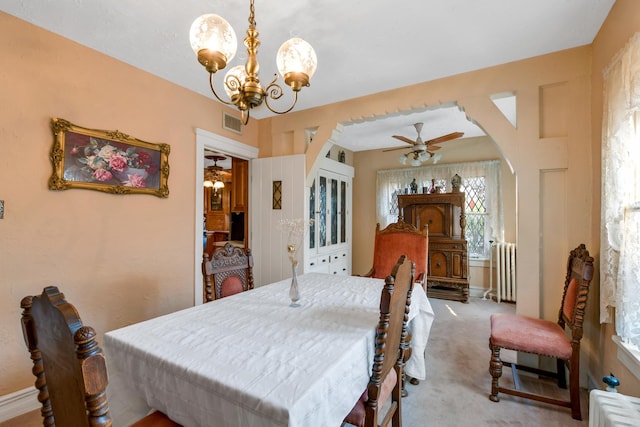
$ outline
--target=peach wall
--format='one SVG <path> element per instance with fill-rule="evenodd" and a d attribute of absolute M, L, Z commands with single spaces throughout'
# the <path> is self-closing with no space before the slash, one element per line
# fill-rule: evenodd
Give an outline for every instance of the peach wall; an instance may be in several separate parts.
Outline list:
<path fill-rule="evenodd" d="M 633 0 L 617 0 L 593 42 L 592 76 L 591 80 L 592 96 L 591 112 L 592 118 L 592 154 L 594 159 L 593 170 L 593 186 L 597 190 L 594 195 L 594 201 L 592 209 L 594 219 L 591 224 L 594 242 L 598 247 L 596 257 L 599 253 L 600 236 L 601 182 L 600 176 L 601 162 L 601 138 L 602 128 L 603 84 L 602 71 L 610 62 L 614 55 L 624 47 L 633 34 L 640 31 L 640 2 Z M 615 332 L 612 324 L 599 325 L 599 315 L 598 298 L 592 298 L 589 305 L 588 328 L 586 332 L 590 341 L 593 345 L 589 348 L 590 352 L 589 368 L 598 382 L 604 376 L 612 372 L 622 381 L 619 389 L 622 393 L 640 396 L 640 379 L 636 378 L 628 369 L 617 360 L 617 346 L 611 342 L 611 337 Z M 599 292 L 596 286 L 594 296 L 598 296 Z M 595 262 L 600 262 L 598 256 Z"/>
<path fill-rule="evenodd" d="M 40 293 L 45 285 L 57 285 L 76 306 L 85 322 L 95 328 L 101 336 L 105 331 L 193 305 L 194 282 L 195 128 L 202 128 L 236 139 L 221 129 L 221 108 L 219 103 L 0 12 L 0 101 L 3 105 L 0 127 L 0 199 L 5 201 L 5 216 L 0 222 L 0 340 L 0 396 L 32 385 L 31 362 L 23 341 L 20 325 L 20 301 L 24 295 Z M 146 195 L 121 196 L 86 190 L 49 191 L 47 182 L 52 170 L 48 155 L 53 140 L 50 124 L 51 117 L 60 117 L 85 127 L 121 131 L 146 141 L 171 144 L 168 199 Z M 242 142 L 255 146 L 257 126 L 249 125 Z M 207 76 L 203 69 L 202 78 L 206 82 Z"/>

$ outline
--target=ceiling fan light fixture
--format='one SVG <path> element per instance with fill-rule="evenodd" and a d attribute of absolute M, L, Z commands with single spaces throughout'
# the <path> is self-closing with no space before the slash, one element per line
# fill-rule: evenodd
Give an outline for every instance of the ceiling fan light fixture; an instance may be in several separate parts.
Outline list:
<path fill-rule="evenodd" d="M 412 166 L 416 167 L 421 165 L 421 161 L 417 158 L 413 158 L 415 159 L 411 160 L 411 166 Z"/>
<path fill-rule="evenodd" d="M 434 164 L 438 163 L 439 159 L 440 160 L 442 156 L 441 154 L 436 154 L 434 155 L 433 156 L 433 162 Z"/>
<path fill-rule="evenodd" d="M 406 165 L 407 163 L 407 157 L 406 155 L 402 155 L 398 157 L 399 162 L 403 165 Z"/>
<path fill-rule="evenodd" d="M 205 182 L 204 180 L 203 186 L 205 187 L 212 188 L 214 187 L 214 183 L 210 180 L 206 180 Z"/>
<path fill-rule="evenodd" d="M 220 181 L 215 181 L 213 184 L 213 188 L 216 189 L 220 189 L 225 187 L 224 182 L 219 180 Z"/>

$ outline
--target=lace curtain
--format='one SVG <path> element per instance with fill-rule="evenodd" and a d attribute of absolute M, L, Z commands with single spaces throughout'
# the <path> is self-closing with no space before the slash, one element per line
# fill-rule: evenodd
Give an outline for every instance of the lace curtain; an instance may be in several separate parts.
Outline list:
<path fill-rule="evenodd" d="M 640 262 L 637 257 L 640 252 L 640 165 L 640 133 L 638 129 L 640 113 L 640 33 L 636 33 L 615 57 L 604 72 L 603 136 L 602 147 L 602 193 L 600 267 L 600 322 L 612 322 L 612 308 L 616 308 L 616 331 L 625 342 L 640 345 Z"/>
<path fill-rule="evenodd" d="M 462 179 L 474 177 L 485 177 L 486 197 L 486 205 L 489 217 L 490 235 L 485 237 L 487 248 L 489 239 L 504 241 L 504 220 L 502 202 L 502 186 L 501 173 L 502 169 L 500 160 L 487 161 L 449 164 L 377 171 L 377 221 L 383 229 L 389 224 L 397 221 L 397 205 L 396 196 L 410 186 L 414 178 L 418 186 L 418 191 L 422 193 L 422 187 L 429 187 L 435 178 L 437 185 L 444 185 L 446 192 L 451 192 L 451 179 L 457 173 Z"/>

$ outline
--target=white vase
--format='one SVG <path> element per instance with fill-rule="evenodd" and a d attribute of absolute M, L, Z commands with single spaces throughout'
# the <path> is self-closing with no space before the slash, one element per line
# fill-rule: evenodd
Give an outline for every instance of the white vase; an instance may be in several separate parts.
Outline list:
<path fill-rule="evenodd" d="M 292 276 L 289 294 L 291 301 L 290 307 L 299 307 L 298 301 L 300 300 L 300 296 L 298 283 L 297 278 L 297 260 L 291 260 L 292 266 Z"/>

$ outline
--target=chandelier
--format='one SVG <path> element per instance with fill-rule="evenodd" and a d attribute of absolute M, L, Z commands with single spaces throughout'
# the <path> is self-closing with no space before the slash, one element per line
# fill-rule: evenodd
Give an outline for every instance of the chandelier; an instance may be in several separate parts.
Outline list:
<path fill-rule="evenodd" d="M 307 86 L 317 67 L 317 60 L 315 52 L 310 44 L 299 38 L 292 38 L 282 44 L 277 53 L 277 67 L 285 82 L 293 92 L 293 100 L 289 107 L 278 111 L 270 105 L 270 100 L 277 100 L 282 96 L 283 90 L 276 82 L 278 78 L 277 73 L 271 83 L 263 89 L 258 77 L 259 69 L 257 54 L 260 43 L 254 15 L 254 1 L 250 0 L 249 26 L 244 41 L 247 50 L 248 58 L 245 64 L 233 67 L 226 74 L 224 80 L 224 88 L 229 100 L 222 99 L 215 88 L 213 78 L 216 72 L 223 69 L 234 58 L 237 48 L 237 39 L 234 30 L 225 19 L 215 14 L 206 14 L 199 17 L 191 24 L 190 35 L 190 43 L 200 62 L 210 74 L 210 84 L 211 90 L 217 99 L 224 104 L 233 105 L 241 111 L 243 125 L 248 123 L 251 109 L 264 103 L 271 112 L 278 114 L 285 114 L 293 109 L 298 99 L 298 93 L 303 87 Z"/>
<path fill-rule="evenodd" d="M 216 192 L 225 186 L 223 181 L 220 175 L 221 167 L 217 165 L 217 161 L 225 160 L 225 156 L 210 155 L 206 155 L 205 158 L 209 159 L 214 161 L 214 165 L 205 168 L 204 177 L 204 181 L 203 186 L 213 188 Z"/>

